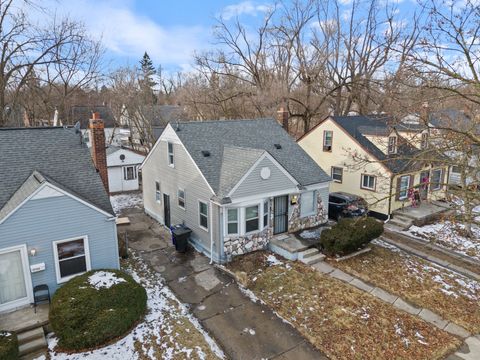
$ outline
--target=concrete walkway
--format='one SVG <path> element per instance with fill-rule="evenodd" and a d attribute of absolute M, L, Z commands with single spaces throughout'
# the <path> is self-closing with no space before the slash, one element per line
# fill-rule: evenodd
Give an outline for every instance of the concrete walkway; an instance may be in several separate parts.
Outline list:
<path fill-rule="evenodd" d="M 209 259 L 192 250 L 184 254 L 176 253 L 169 239 L 169 233 L 148 217 L 141 213 L 129 213 L 131 224 L 120 227 L 118 233 L 128 230 L 129 247 L 133 249 L 161 275 L 180 301 L 190 305 L 192 313 L 198 318 L 202 325 L 215 339 L 229 358 L 243 360 L 258 359 L 299 360 L 328 359 L 324 355 L 314 348 L 291 326 L 276 316 L 268 307 L 253 302 L 243 294 L 233 280 L 209 264 Z"/>
<path fill-rule="evenodd" d="M 460 326 L 441 317 L 428 309 L 416 307 L 401 298 L 382 289 L 368 284 L 362 280 L 324 262 L 312 265 L 316 270 L 324 274 L 347 283 L 376 297 L 381 300 L 391 304 L 398 309 L 419 317 L 425 321 L 449 333 L 464 339 L 464 345 L 454 354 L 450 356 L 447 360 L 457 360 L 461 359 L 470 360 L 476 360 L 480 359 L 480 335 L 473 336 L 467 330 Z"/>

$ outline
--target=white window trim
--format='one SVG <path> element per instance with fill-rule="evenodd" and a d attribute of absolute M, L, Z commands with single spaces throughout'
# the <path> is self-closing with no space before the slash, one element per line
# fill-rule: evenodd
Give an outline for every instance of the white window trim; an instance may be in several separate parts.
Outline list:
<path fill-rule="evenodd" d="M 396 154 L 397 152 L 398 140 L 397 136 L 393 135 L 388 137 L 388 150 L 387 148 L 388 154 Z M 393 143 L 393 147 L 391 149 L 391 140 L 392 140 L 394 139 Z"/>
<path fill-rule="evenodd" d="M 316 214 L 316 205 L 315 207 L 316 201 L 316 191 L 314 190 L 310 190 L 312 191 L 306 191 L 300 194 L 300 217 L 302 218 L 314 215 Z M 313 193 L 312 204 L 312 211 L 307 213 L 303 213 L 302 210 L 302 206 L 303 202 L 302 197 L 305 193 L 311 193 L 309 192 Z"/>
<path fill-rule="evenodd" d="M 364 189 L 368 190 L 375 191 L 376 187 L 376 176 L 369 174 L 362 174 L 361 177 L 361 188 Z M 364 185 L 364 179 L 366 176 L 374 178 L 373 187 L 369 187 Z"/>
<path fill-rule="evenodd" d="M 175 164 L 174 151 L 174 146 L 172 142 L 167 142 L 167 154 L 168 166 L 174 168 Z M 170 145 L 172 149 L 172 152 L 170 152 Z M 169 160 L 172 159 L 172 162 Z"/>
<path fill-rule="evenodd" d="M 270 201 L 271 200 L 267 199 L 263 201 L 262 210 L 262 215 L 263 229 L 267 228 L 269 224 L 270 217 L 269 215 Z M 265 214 L 265 206 L 267 203 L 267 211 Z M 265 215 L 267 215 L 267 220 L 265 223 Z"/>
<path fill-rule="evenodd" d="M 89 248 L 88 235 L 83 235 L 85 236 L 80 236 L 67 239 L 54 241 L 52 242 L 54 257 L 56 276 L 57 284 L 64 283 L 77 276 L 84 274 L 85 272 L 80 273 L 76 274 L 66 277 L 62 278 L 60 275 L 59 259 L 58 254 L 57 244 L 83 239 L 84 243 L 85 254 L 86 266 L 86 272 L 91 271 L 91 264 Z"/>
<path fill-rule="evenodd" d="M 399 195 L 398 199 L 400 200 L 404 200 L 408 198 L 408 191 L 411 185 L 410 182 L 410 175 L 404 175 L 400 177 Z M 401 196 L 400 194 L 402 191 L 401 182 L 404 177 L 408 178 L 408 184 L 405 190 L 405 196 Z"/>
<path fill-rule="evenodd" d="M 246 236 L 264 231 L 267 226 L 263 222 L 264 214 L 265 216 L 263 205 L 266 201 L 270 202 L 270 198 L 266 199 L 256 199 L 255 201 L 251 201 L 240 203 L 236 203 L 229 207 L 224 208 L 223 217 L 224 230 L 223 233 L 224 237 L 241 236 Z M 251 207 L 253 206 L 258 206 L 259 210 L 259 226 L 258 230 L 253 231 L 246 233 L 246 217 L 245 215 L 247 207 Z M 238 213 L 238 234 L 228 234 L 228 209 L 237 209 Z"/>
<path fill-rule="evenodd" d="M 178 207 L 184 210 L 186 209 L 186 194 L 184 189 L 180 188 L 178 188 L 177 191 L 177 203 Z M 184 200 L 183 201 L 184 206 L 182 207 L 180 204 L 180 199 Z M 183 199 L 179 194 L 181 190 L 183 193 Z"/>
<path fill-rule="evenodd" d="M 160 204 L 162 202 L 162 198 L 161 185 L 160 181 L 155 181 L 155 201 Z M 156 186 L 157 182 L 159 185 L 159 189 L 157 190 Z M 157 197 L 158 194 L 158 199 Z"/>
<path fill-rule="evenodd" d="M 333 130 L 324 130 L 323 136 L 323 140 L 322 149 L 324 151 L 329 152 L 333 150 Z M 330 145 L 326 145 L 327 135 L 327 133 L 331 133 L 330 141 Z M 325 150 L 325 147 L 328 147 L 326 146 L 330 147 L 330 150 Z"/>
<path fill-rule="evenodd" d="M 244 234 L 247 235 L 253 234 L 257 233 L 262 230 L 261 226 L 260 225 L 260 217 L 263 212 L 263 210 L 261 214 L 261 210 L 262 204 L 256 204 L 248 205 L 243 208 L 243 226 Z M 255 218 L 248 219 L 248 220 L 252 220 L 257 219 L 258 221 L 258 229 L 247 232 L 246 229 L 246 224 L 247 220 L 246 216 L 246 209 L 249 207 L 255 207 L 256 205 L 258 210 L 257 213 L 257 217 Z"/>
<path fill-rule="evenodd" d="M 209 221 L 209 207 L 208 202 L 202 201 L 203 200 L 198 200 L 198 219 L 199 227 L 203 230 L 207 232 L 209 231 L 208 227 L 210 226 Z M 200 220 L 201 215 L 206 216 L 207 220 L 207 228 L 203 227 Z M 200 204 L 202 204 L 206 205 L 207 209 L 207 213 L 205 214 L 201 214 L 200 211 Z"/>
<path fill-rule="evenodd" d="M 338 183 L 343 183 L 343 167 L 333 166 L 331 168 L 331 177 L 333 182 Z M 333 177 L 334 173 L 334 169 L 340 169 L 341 171 L 341 180 L 338 180 Z"/>
<path fill-rule="evenodd" d="M 124 181 L 132 181 L 137 179 L 137 167 L 134 165 L 126 165 L 128 166 L 123 166 L 123 169 Z M 133 168 L 133 178 L 131 179 L 127 179 L 127 168 L 131 168 L 129 167 Z"/>
<path fill-rule="evenodd" d="M 431 190 L 433 191 L 437 191 L 441 190 L 443 185 L 442 186 L 442 181 L 443 169 L 433 169 L 432 172 L 431 179 L 433 180 L 434 177 L 433 174 L 436 172 L 440 172 L 439 182 L 438 183 L 438 187 L 434 187 L 434 184 L 432 180 L 432 184 Z"/>
<path fill-rule="evenodd" d="M 226 208 L 225 215 L 225 236 L 231 236 L 240 235 L 241 231 L 240 230 L 241 223 L 240 222 L 240 208 L 235 208 L 229 207 L 231 208 Z M 228 211 L 231 210 L 236 210 L 237 214 L 237 221 L 229 221 L 228 218 Z M 231 223 L 237 223 L 237 232 L 235 233 L 229 233 L 228 230 L 228 225 Z"/>

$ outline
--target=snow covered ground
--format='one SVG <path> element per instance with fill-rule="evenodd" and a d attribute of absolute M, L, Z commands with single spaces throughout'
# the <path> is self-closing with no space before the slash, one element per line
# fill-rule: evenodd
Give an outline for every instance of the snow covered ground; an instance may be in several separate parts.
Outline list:
<path fill-rule="evenodd" d="M 471 226 L 474 236 L 472 239 L 466 237 L 462 234 L 465 228 L 463 224 L 457 223 L 452 223 L 450 220 L 420 227 L 412 226 L 405 232 L 411 235 L 419 237 L 430 241 L 437 245 L 441 246 L 447 249 L 452 250 L 460 254 L 468 256 L 476 260 L 480 260 L 480 228 L 475 225 Z"/>
<path fill-rule="evenodd" d="M 142 193 L 130 193 L 126 194 L 122 194 L 110 196 L 110 201 L 112 205 L 113 210 L 117 215 L 121 213 L 124 209 L 133 208 L 141 208 L 143 205 L 143 198 Z"/>
<path fill-rule="evenodd" d="M 225 355 L 213 339 L 204 330 L 197 319 L 191 315 L 188 309 L 184 304 L 180 303 L 158 274 L 151 271 L 141 259 L 133 254 L 130 262 L 124 269 L 131 274 L 135 280 L 145 287 L 148 297 L 148 312 L 143 322 L 136 326 L 131 332 L 121 339 L 107 346 L 91 351 L 71 354 L 55 352 L 57 341 L 54 335 L 48 336 L 49 360 L 98 360 L 102 359 L 115 360 L 152 359 L 224 359 Z M 113 273 L 106 272 L 98 276 L 103 283 L 109 283 L 120 279 L 112 277 Z M 43 356 L 36 360 L 46 360 Z M 96 282 L 96 278 L 91 280 Z"/>

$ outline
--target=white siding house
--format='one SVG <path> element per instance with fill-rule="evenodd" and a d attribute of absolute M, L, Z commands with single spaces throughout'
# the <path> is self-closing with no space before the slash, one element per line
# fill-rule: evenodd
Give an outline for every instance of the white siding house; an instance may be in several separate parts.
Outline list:
<path fill-rule="evenodd" d="M 118 192 L 134 191 L 140 189 L 139 180 L 139 167 L 146 157 L 128 149 L 113 146 L 107 147 L 107 162 L 109 185 L 109 189 L 111 193 Z"/>

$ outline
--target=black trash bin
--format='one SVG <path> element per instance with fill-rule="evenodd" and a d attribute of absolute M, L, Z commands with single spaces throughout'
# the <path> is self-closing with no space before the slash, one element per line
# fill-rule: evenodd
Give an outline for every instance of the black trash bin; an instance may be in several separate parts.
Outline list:
<path fill-rule="evenodd" d="M 175 246 L 176 250 L 179 252 L 186 252 L 187 248 L 188 240 L 192 231 L 192 230 L 184 225 L 180 224 L 179 225 L 175 225 L 171 227 L 172 235 L 172 241 Z"/>

